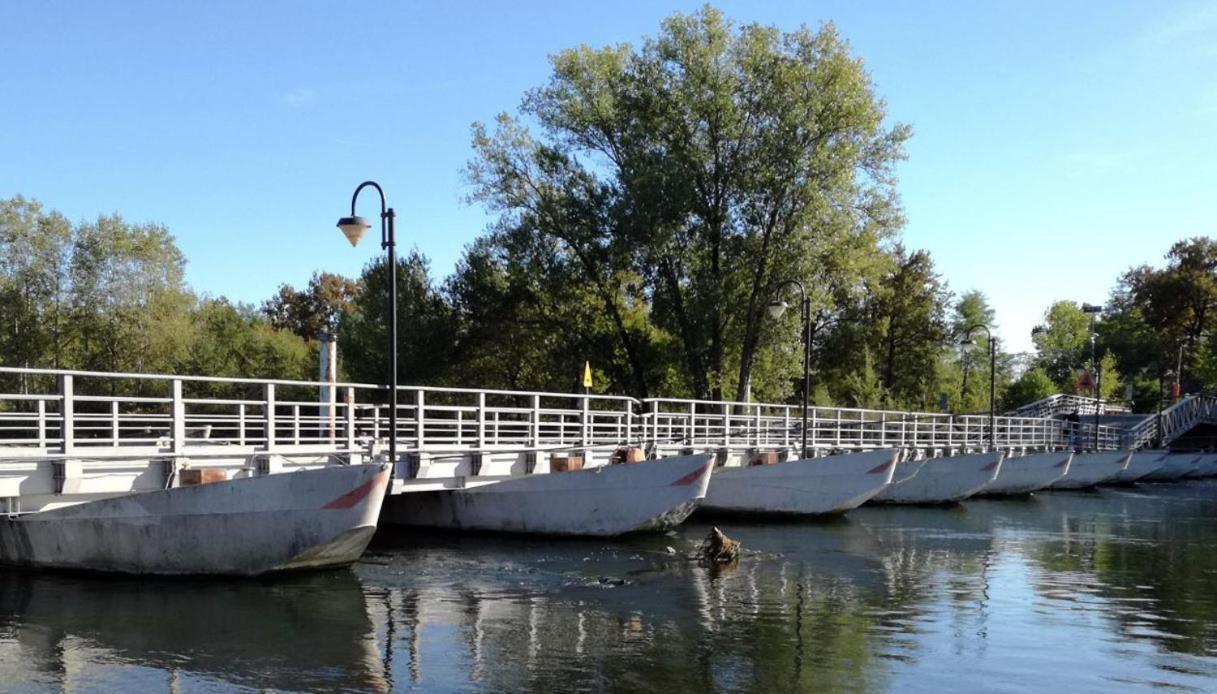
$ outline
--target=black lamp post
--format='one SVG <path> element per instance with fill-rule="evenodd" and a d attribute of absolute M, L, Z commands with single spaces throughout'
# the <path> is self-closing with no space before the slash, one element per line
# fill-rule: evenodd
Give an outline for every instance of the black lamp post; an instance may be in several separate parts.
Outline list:
<path fill-rule="evenodd" d="M 373 187 L 380 196 L 381 212 L 382 249 L 387 250 L 388 290 L 388 331 L 387 372 L 389 392 L 389 421 L 388 444 L 390 464 L 396 464 L 397 405 L 398 401 L 397 380 L 397 305 L 394 210 L 387 206 L 383 189 L 374 181 L 365 181 L 356 188 L 351 201 L 351 215 L 340 219 L 337 224 L 352 246 L 357 245 L 369 227 L 367 220 L 355 214 L 356 204 L 360 192 L 366 187 Z"/>
<path fill-rule="evenodd" d="M 977 346 L 977 342 L 970 336 L 976 329 L 983 329 L 987 337 L 990 361 L 989 418 L 989 435 L 991 447 L 996 451 L 995 420 L 995 385 L 996 363 L 996 343 L 989 328 L 983 324 L 976 324 L 965 330 L 965 337 L 960 343 L 965 349 Z"/>
<path fill-rule="evenodd" d="M 801 296 L 802 339 L 804 348 L 803 363 L 802 425 L 801 459 L 808 457 L 807 439 L 808 435 L 808 410 L 810 379 L 810 361 L 811 347 L 810 324 L 810 300 L 803 284 L 797 280 L 790 279 L 780 284 L 775 292 L 775 297 L 768 306 L 768 313 L 775 319 L 780 318 L 785 312 L 789 305 L 783 300 L 777 299 L 776 295 L 789 285 L 797 287 Z"/>
<path fill-rule="evenodd" d="M 1100 305 L 1094 305 L 1083 303 L 1081 310 L 1090 316 L 1090 330 L 1091 362 L 1094 375 L 1094 405 L 1095 409 L 1094 418 L 1094 450 L 1099 450 L 1099 434 L 1101 402 L 1101 364 L 1097 361 L 1096 350 L 1096 342 L 1097 334 L 1095 330 L 1095 321 L 1097 316 L 1104 308 Z"/>

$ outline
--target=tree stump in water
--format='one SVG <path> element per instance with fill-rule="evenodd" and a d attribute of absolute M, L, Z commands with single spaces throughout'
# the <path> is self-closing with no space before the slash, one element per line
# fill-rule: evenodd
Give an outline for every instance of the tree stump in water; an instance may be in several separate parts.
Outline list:
<path fill-rule="evenodd" d="M 716 526 L 704 541 L 699 551 L 701 560 L 708 563 L 717 564 L 729 564 L 738 561 L 740 553 L 740 543 L 725 536 Z"/>

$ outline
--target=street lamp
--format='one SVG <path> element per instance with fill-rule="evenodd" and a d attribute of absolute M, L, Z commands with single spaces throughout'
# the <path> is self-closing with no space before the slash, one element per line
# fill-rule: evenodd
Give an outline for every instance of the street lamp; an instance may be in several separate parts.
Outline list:
<path fill-rule="evenodd" d="M 1097 334 L 1095 330 L 1095 323 L 1097 316 L 1104 308 L 1100 305 L 1094 305 L 1083 303 L 1081 309 L 1083 313 L 1090 315 L 1090 337 L 1092 369 L 1095 375 L 1094 386 L 1095 411 L 1094 416 L 1094 450 L 1099 450 L 1099 428 L 1101 403 L 1101 366 L 1096 357 L 1096 342 Z"/>
<path fill-rule="evenodd" d="M 381 229 L 382 235 L 381 248 L 387 251 L 388 289 L 388 333 L 387 370 L 389 393 L 389 421 L 388 446 L 390 463 L 396 465 L 397 405 L 398 401 L 397 382 L 397 303 L 394 210 L 386 205 L 386 199 L 382 188 L 375 181 L 365 181 L 356 188 L 351 201 L 351 215 L 339 219 L 337 225 L 352 246 L 356 246 L 370 226 L 366 219 L 355 214 L 357 198 L 365 187 L 373 187 L 379 195 L 381 206 Z"/>
<path fill-rule="evenodd" d="M 768 306 L 768 312 L 772 318 L 779 319 L 789 306 L 786 301 L 776 298 L 778 294 L 789 285 L 797 287 L 801 296 L 802 339 L 804 348 L 803 363 L 802 425 L 802 441 L 800 458 L 808 458 L 807 438 L 808 434 L 808 407 L 810 380 L 810 357 L 811 351 L 810 328 L 810 301 L 804 286 L 800 281 L 791 279 L 784 282 L 777 287 L 774 298 Z"/>
<path fill-rule="evenodd" d="M 990 356 L 990 382 L 989 405 L 989 425 L 990 443 L 993 450 L 997 450 L 995 432 L 995 385 L 996 363 L 996 343 L 989 328 L 983 324 L 975 324 L 966 330 L 960 344 L 966 349 L 976 348 L 978 342 L 970 336 L 976 329 L 983 329 L 986 334 Z"/>

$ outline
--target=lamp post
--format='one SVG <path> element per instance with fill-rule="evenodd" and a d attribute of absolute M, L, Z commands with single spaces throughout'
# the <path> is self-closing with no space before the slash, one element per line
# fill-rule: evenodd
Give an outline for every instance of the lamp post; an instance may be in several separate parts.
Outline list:
<path fill-rule="evenodd" d="M 808 410 L 810 379 L 810 356 L 811 352 L 810 327 L 810 300 L 803 284 L 797 280 L 792 279 L 784 282 L 777 287 L 774 298 L 768 306 L 768 311 L 771 317 L 777 319 L 781 317 L 789 306 L 785 301 L 777 298 L 777 294 L 790 285 L 797 287 L 801 296 L 802 341 L 804 349 L 803 360 L 802 426 L 802 438 L 800 458 L 806 458 L 808 454 L 807 440 L 808 434 Z"/>
<path fill-rule="evenodd" d="M 989 349 L 990 363 L 989 420 L 989 435 L 991 448 L 996 451 L 995 420 L 995 385 L 996 363 L 996 343 L 989 328 L 983 324 L 976 324 L 969 327 L 965 332 L 964 338 L 960 343 L 965 349 L 974 348 L 978 344 L 971 336 L 976 329 L 983 329 L 986 334 Z"/>
<path fill-rule="evenodd" d="M 1094 386 L 1095 411 L 1094 416 L 1094 450 L 1099 450 L 1099 428 L 1101 403 L 1101 364 L 1097 361 L 1096 350 L 1096 342 L 1097 334 L 1095 330 L 1095 323 L 1097 316 L 1104 308 L 1100 305 L 1094 305 L 1083 303 L 1081 309 L 1083 313 L 1090 315 L 1090 329 L 1091 363 L 1095 377 Z"/>
<path fill-rule="evenodd" d="M 398 401 L 397 382 L 397 302 L 394 211 L 391 207 L 387 207 L 385 195 L 380 185 L 373 181 L 365 181 L 356 188 L 352 197 L 350 216 L 340 218 L 337 225 L 354 248 L 370 226 L 366 219 L 355 214 L 357 198 L 365 187 L 373 187 L 379 195 L 381 206 L 381 229 L 382 235 L 381 248 L 387 251 L 388 289 L 387 306 L 388 310 L 387 371 L 389 394 L 389 421 L 388 446 L 390 463 L 396 465 L 397 405 Z"/>

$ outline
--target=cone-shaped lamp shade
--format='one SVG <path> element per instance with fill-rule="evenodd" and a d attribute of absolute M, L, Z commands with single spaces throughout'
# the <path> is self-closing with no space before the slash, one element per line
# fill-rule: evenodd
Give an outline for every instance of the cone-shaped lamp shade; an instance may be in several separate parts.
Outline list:
<path fill-rule="evenodd" d="M 772 318 L 777 319 L 783 315 L 788 307 L 788 304 L 784 301 L 773 301 L 768 306 L 768 312 Z"/>
<path fill-rule="evenodd" d="M 976 340 L 970 338 L 966 338 L 961 340 L 959 344 L 967 351 L 974 349 L 978 344 Z"/>
<path fill-rule="evenodd" d="M 369 227 L 370 226 L 364 218 L 359 216 L 352 216 L 348 217 L 343 217 L 338 221 L 337 225 L 353 247 L 357 245 Z"/>

